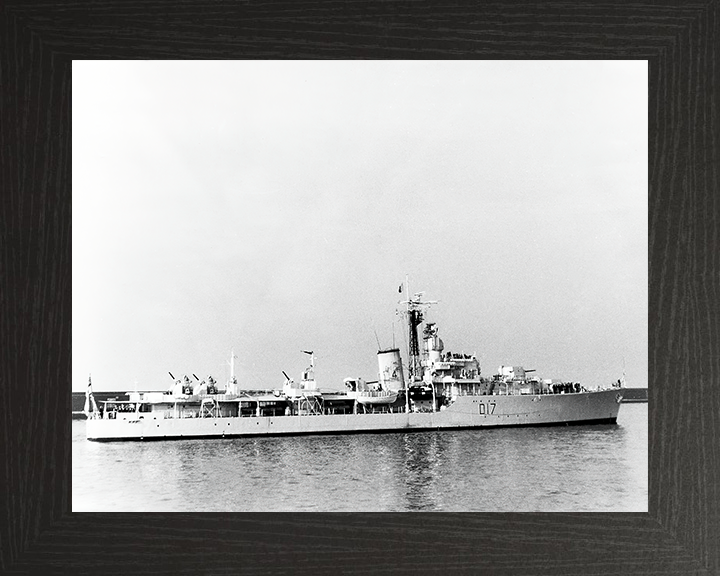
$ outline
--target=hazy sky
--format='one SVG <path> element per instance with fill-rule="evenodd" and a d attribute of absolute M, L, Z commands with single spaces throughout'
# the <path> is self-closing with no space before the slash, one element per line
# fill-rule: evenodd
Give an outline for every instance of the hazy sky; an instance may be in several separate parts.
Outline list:
<path fill-rule="evenodd" d="M 236 374 L 243 388 L 271 388 L 283 384 L 282 369 L 297 379 L 308 361 L 301 349 L 316 351 L 316 377 L 322 389 L 340 389 L 346 375 L 377 379 L 376 334 L 383 348 L 395 342 L 405 354 L 408 338 L 397 314 L 400 285 L 409 274 L 411 289 L 439 302 L 426 315 L 438 325 L 447 350 L 478 354 L 484 375 L 492 375 L 502 363 L 537 369 L 539 375 L 605 385 L 621 376 L 625 364 L 628 386 L 647 386 L 648 233 L 647 150 L 647 64 L 643 62 L 73 62 L 73 390 L 84 390 L 90 372 L 96 390 L 160 389 L 172 385 L 168 372 L 227 380 L 231 347 L 237 355 Z"/>

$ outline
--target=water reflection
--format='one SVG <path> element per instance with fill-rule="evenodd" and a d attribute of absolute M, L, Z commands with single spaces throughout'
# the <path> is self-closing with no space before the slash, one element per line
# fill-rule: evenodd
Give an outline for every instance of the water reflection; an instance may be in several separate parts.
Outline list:
<path fill-rule="evenodd" d="M 92 443 L 84 440 L 84 422 L 73 422 L 73 510 L 114 511 L 414 511 L 647 511 L 647 404 L 623 406 L 618 426 L 592 426 L 270 438 L 257 438 L 152 442 Z"/>
<path fill-rule="evenodd" d="M 440 464 L 439 445 L 438 435 L 434 433 L 420 433 L 416 434 L 404 434 L 400 435 L 401 442 L 398 443 L 402 452 L 401 460 L 402 466 L 397 468 L 398 472 L 398 486 L 403 489 L 403 495 L 406 509 L 411 511 L 418 510 L 433 510 L 437 508 L 438 474 L 438 468 Z"/>

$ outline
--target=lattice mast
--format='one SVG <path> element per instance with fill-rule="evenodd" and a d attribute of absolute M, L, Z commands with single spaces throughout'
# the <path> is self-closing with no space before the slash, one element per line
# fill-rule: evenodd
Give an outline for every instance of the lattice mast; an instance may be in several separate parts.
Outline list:
<path fill-rule="evenodd" d="M 409 281 L 406 275 L 405 291 L 408 296 L 408 300 L 399 302 L 406 305 L 406 310 L 402 313 L 407 315 L 409 338 L 409 363 L 408 368 L 410 385 L 418 381 L 422 380 L 422 369 L 418 333 L 418 327 L 424 320 L 423 312 L 425 308 L 437 303 L 437 301 L 422 301 L 423 292 L 418 292 L 410 296 L 409 285 Z"/>

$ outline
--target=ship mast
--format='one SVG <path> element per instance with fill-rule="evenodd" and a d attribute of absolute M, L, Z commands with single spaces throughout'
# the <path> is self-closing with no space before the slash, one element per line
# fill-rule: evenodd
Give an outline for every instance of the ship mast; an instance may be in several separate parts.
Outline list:
<path fill-rule="evenodd" d="M 405 314 L 407 314 L 409 335 L 409 386 L 421 379 L 421 374 L 422 370 L 418 335 L 417 328 L 423 321 L 423 309 L 438 302 L 436 301 L 422 301 L 423 291 L 410 296 L 409 285 L 409 281 L 406 275 L 406 284 L 405 288 L 409 299 L 399 303 L 408 305 Z"/>
<path fill-rule="evenodd" d="M 230 367 L 230 382 L 234 381 L 234 359 L 238 357 L 234 354 L 234 348 L 231 348 L 231 355 L 230 359 L 227 363 Z"/>

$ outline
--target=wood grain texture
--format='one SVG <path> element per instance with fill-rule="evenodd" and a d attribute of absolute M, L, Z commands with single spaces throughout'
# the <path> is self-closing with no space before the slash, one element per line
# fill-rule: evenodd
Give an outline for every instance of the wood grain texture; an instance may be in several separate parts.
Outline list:
<path fill-rule="evenodd" d="M 0 363 L 0 572 L 14 574 L 298 574 L 598 574 L 720 574 L 720 244 L 718 240 L 720 19 L 717 2 L 654 2 L 436 3 L 424 1 L 390 3 L 207 1 L 190 0 L 38 3 L 7 2 L 0 6 L 0 195 L 0 333 L 2 340 Z M 650 511 L 646 514 L 71 514 L 70 392 L 71 388 L 71 61 L 90 58 L 540 58 L 647 59 L 649 63 L 649 225 Z"/>

